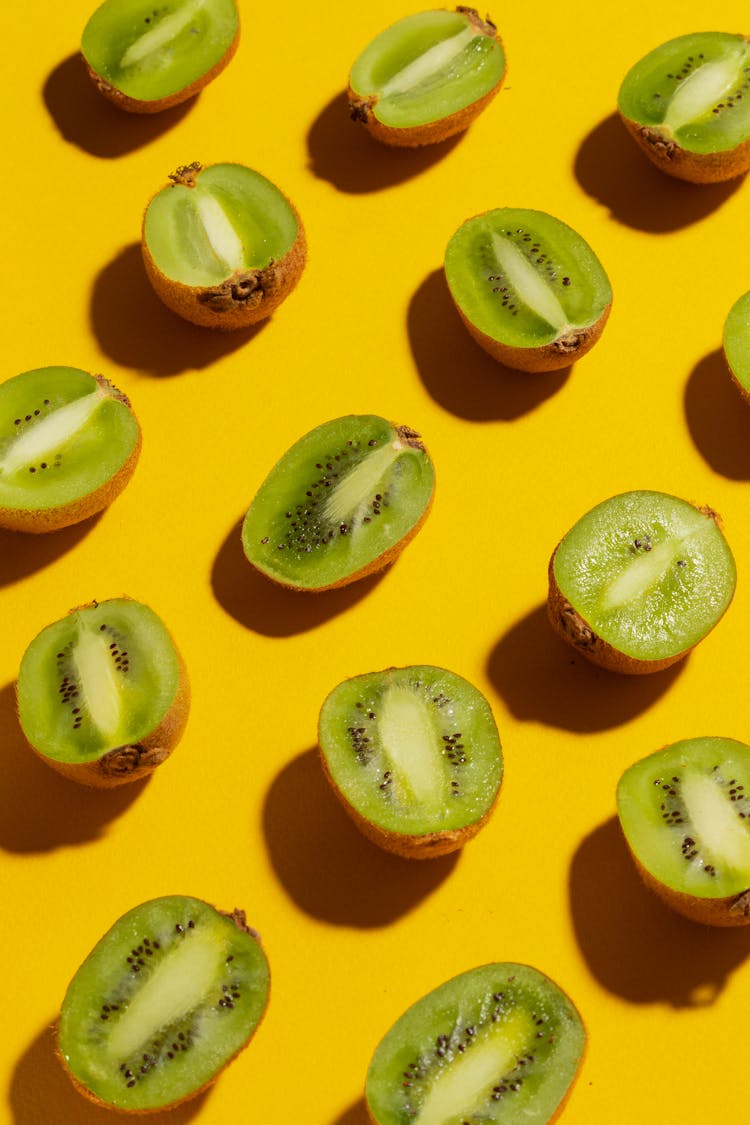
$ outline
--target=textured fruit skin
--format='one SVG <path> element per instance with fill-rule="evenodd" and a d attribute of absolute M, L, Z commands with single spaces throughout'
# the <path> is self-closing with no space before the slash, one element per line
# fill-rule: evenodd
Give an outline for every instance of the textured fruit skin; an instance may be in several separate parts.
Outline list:
<path fill-rule="evenodd" d="M 597 321 L 592 325 L 577 329 L 549 343 L 537 348 L 521 348 L 508 345 L 484 333 L 469 320 L 454 297 L 455 306 L 465 326 L 472 337 L 482 348 L 496 360 L 510 368 L 528 373 L 543 373 L 566 368 L 583 356 L 595 345 L 602 333 L 611 309 L 611 302 L 606 307 Z"/>
<path fill-rule="evenodd" d="M 144 100 L 133 98 L 114 87 L 92 69 L 83 55 L 81 56 L 89 76 L 99 92 L 109 101 L 121 109 L 134 114 L 154 114 L 174 107 L 183 103 L 197 94 L 224 70 L 235 54 L 239 44 L 239 23 L 237 32 L 225 55 L 215 63 L 213 67 L 188 85 L 168 96 L 160 99 Z"/>
<path fill-rule="evenodd" d="M 716 898 L 704 898 L 690 895 L 669 887 L 653 876 L 642 864 L 630 847 L 630 853 L 640 877 L 647 888 L 658 896 L 668 907 L 692 921 L 709 926 L 726 928 L 750 925 L 750 888 L 739 894 Z"/>
<path fill-rule="evenodd" d="M 750 169 L 750 138 L 734 148 L 713 153 L 695 153 L 684 149 L 673 140 L 664 137 L 659 130 L 641 125 L 620 114 L 625 127 L 652 163 L 662 171 L 678 179 L 697 184 L 715 183 L 727 181 L 742 175 Z"/>

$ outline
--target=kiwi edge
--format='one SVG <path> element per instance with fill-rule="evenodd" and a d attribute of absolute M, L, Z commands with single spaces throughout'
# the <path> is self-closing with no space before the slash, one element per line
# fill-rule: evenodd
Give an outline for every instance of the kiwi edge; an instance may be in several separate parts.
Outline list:
<path fill-rule="evenodd" d="M 597 321 L 591 325 L 577 328 L 546 344 L 536 347 L 514 347 L 484 333 L 472 323 L 454 297 L 454 303 L 463 323 L 476 343 L 493 358 L 509 368 L 527 373 L 544 373 L 568 367 L 591 350 L 602 334 L 611 310 L 611 301 L 605 308 Z"/>
<path fill-rule="evenodd" d="M 633 851 L 629 848 L 630 853 L 639 875 L 645 886 L 659 897 L 667 906 L 688 919 L 706 925 L 723 928 L 750 925 L 750 888 L 738 895 L 732 895 L 719 898 L 702 898 L 685 893 L 669 887 L 653 876 L 643 865 Z"/>
<path fill-rule="evenodd" d="M 620 113 L 621 119 L 630 134 L 651 162 L 662 171 L 678 179 L 697 184 L 720 183 L 737 177 L 750 170 L 750 138 L 732 149 L 711 153 L 696 153 L 683 148 L 673 140 L 668 139 L 657 129 L 639 124 Z"/>

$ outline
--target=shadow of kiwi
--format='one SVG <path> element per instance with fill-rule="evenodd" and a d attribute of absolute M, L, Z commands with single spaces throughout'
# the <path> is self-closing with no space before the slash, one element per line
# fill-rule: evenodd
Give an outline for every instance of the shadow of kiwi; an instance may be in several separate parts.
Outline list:
<path fill-rule="evenodd" d="M 196 99 L 191 99 L 172 109 L 154 114 L 134 114 L 119 109 L 99 94 L 88 75 L 83 58 L 78 52 L 62 60 L 49 74 L 43 86 L 43 97 L 47 110 L 63 138 L 91 155 L 107 159 L 114 159 L 145 146 L 173 127 L 189 113 Z"/>
<path fill-rule="evenodd" d="M 278 585 L 255 569 L 243 554 L 241 534 L 244 517 L 234 525 L 222 544 L 212 568 L 211 583 L 214 596 L 225 611 L 243 626 L 263 635 L 280 637 L 301 634 L 319 626 L 357 604 L 383 579 L 390 567 L 339 589 L 320 592 L 290 590 Z"/>
<path fill-rule="evenodd" d="M 446 879 L 457 863 L 458 853 L 429 860 L 409 860 L 392 855 L 366 839 L 349 818 L 324 776 L 316 746 L 298 756 L 278 773 L 266 796 L 263 817 L 264 831 L 269 855 L 276 874 L 293 901 L 309 915 L 335 924 L 371 928 L 388 925 L 414 908 Z"/>
<path fill-rule="evenodd" d="M 605 989 L 634 1003 L 666 1002 L 676 1008 L 706 1006 L 716 1001 L 730 974 L 747 959 L 750 949 L 750 928 L 723 929 L 695 924 L 672 911 L 641 883 L 615 816 L 591 832 L 579 846 L 572 861 L 569 878 L 570 907 L 578 944 L 591 972 Z"/>
<path fill-rule="evenodd" d="M 44 1029 L 32 1042 L 18 1060 L 10 1083 L 9 1098 L 12 1125 L 112 1125 L 113 1120 L 123 1120 L 122 1115 L 94 1104 L 76 1091 L 56 1053 L 56 1025 Z M 173 1109 L 148 1113 L 147 1119 L 150 1125 L 186 1125 L 199 1115 L 210 1092 L 210 1088 L 188 1102 Z"/>
<path fill-rule="evenodd" d="M 317 115 L 308 132 L 307 139 L 310 171 L 318 178 L 328 181 L 341 192 L 359 194 L 377 191 L 406 181 L 426 171 L 450 152 L 462 138 L 461 134 L 442 142 L 414 148 L 385 145 L 374 138 L 358 123 L 350 119 L 346 92 L 340 92 Z"/>
<path fill-rule="evenodd" d="M 560 389 L 568 378 L 572 367 L 549 373 L 528 373 L 511 370 L 494 360 L 474 342 L 461 321 L 450 294 L 443 269 L 430 273 L 412 296 L 407 317 L 407 327 L 411 349 L 419 375 L 427 391 L 437 403 L 456 416 L 473 421 L 512 420 L 526 414 Z"/>
<path fill-rule="evenodd" d="M 684 404 L 687 423 L 694 444 L 711 468 L 725 477 L 734 480 L 750 480 L 750 407 L 743 400 L 730 374 L 722 349 L 707 354 L 693 369 L 685 386 Z"/>
<path fill-rule="evenodd" d="M 93 530 L 103 513 L 98 513 L 88 519 L 59 531 L 40 534 L 33 534 L 0 530 L 0 587 L 11 585 L 33 573 L 50 565 L 73 548 Z"/>
<path fill-rule="evenodd" d="M 678 230 L 701 220 L 716 210 L 742 185 L 744 177 L 717 184 L 693 184 L 679 180 L 662 172 L 652 164 L 629 135 L 616 112 L 604 119 L 582 141 L 574 162 L 574 173 L 582 189 L 591 197 L 606 207 L 615 219 L 626 226 L 648 232 L 661 233 Z"/>
<path fill-rule="evenodd" d="M 684 665 L 684 660 L 661 672 L 636 676 L 620 674 L 596 667 L 554 635 L 547 617 L 546 606 L 542 605 L 517 622 L 500 640 L 490 654 L 486 669 L 493 685 L 517 719 L 539 722 L 551 727 L 582 733 L 604 730 L 623 724 L 650 707 L 669 689 Z"/>
<path fill-rule="evenodd" d="M 206 368 L 249 342 L 264 328 L 270 318 L 248 328 L 231 331 L 214 330 L 193 325 L 168 310 L 155 294 L 146 276 L 139 242 L 122 249 L 98 274 L 93 286 L 90 303 L 90 320 L 92 329 L 102 349 L 114 362 L 152 376 L 173 376 L 189 370 Z"/>
<path fill-rule="evenodd" d="M 365 1099 L 361 1098 L 333 1121 L 331 1125 L 371 1125 L 371 1119 L 367 1110 Z"/>
<path fill-rule="evenodd" d="M 3 764 L 3 782 L 0 788 L 0 848 L 13 853 L 30 853 L 51 851 L 59 847 L 87 843 L 102 836 L 108 823 L 123 814 L 148 784 L 148 779 L 107 790 L 96 790 L 66 779 L 44 763 L 28 746 L 21 730 L 16 709 L 15 684 L 9 684 L 0 690 L 0 760 Z"/>

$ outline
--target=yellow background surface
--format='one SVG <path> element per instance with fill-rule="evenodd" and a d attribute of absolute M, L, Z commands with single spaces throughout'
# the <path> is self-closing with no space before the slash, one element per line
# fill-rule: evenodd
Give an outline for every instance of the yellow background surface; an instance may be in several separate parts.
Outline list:
<path fill-rule="evenodd" d="M 750 413 L 730 384 L 719 350 L 725 314 L 749 284 L 750 184 L 695 187 L 666 179 L 645 161 L 614 116 L 618 88 L 628 66 L 661 41 L 709 26 L 748 33 L 746 4 L 730 0 L 707 13 L 696 1 L 507 5 L 493 12 L 508 52 L 506 87 L 461 140 L 417 153 L 384 150 L 347 119 L 343 92 L 350 63 L 376 32 L 417 6 L 386 0 L 363 5 L 255 4 L 242 0 L 243 38 L 231 66 L 191 104 L 150 120 L 123 115 L 96 96 L 75 56 L 88 2 L 15 5 L 3 35 L 3 378 L 50 363 L 101 371 L 130 396 L 144 430 L 143 456 L 128 490 L 98 520 L 42 538 L 0 533 L 0 812 L 3 1119 L 14 1125 L 102 1125 L 113 1116 L 79 1099 L 53 1056 L 50 1030 L 69 979 L 100 935 L 126 910 L 150 897 L 181 892 L 245 912 L 261 933 L 274 976 L 269 1011 L 251 1046 L 202 1098 L 154 1121 L 222 1125 L 232 1121 L 364 1125 L 363 1081 L 374 1046 L 406 1006 L 451 975 L 494 959 L 526 961 L 552 976 L 574 999 L 589 1029 L 589 1051 L 563 1120 L 588 1125 L 646 1121 L 700 1123 L 736 1116 L 746 1060 L 750 932 L 709 931 L 673 916 L 640 886 L 613 819 L 615 784 L 625 767 L 669 741 L 711 733 L 750 741 L 746 660 L 750 557 Z M 490 698 L 505 748 L 505 782 L 495 817 L 460 856 L 414 864 L 383 854 L 360 837 L 327 789 L 315 754 L 318 707 L 334 685 L 353 674 L 417 662 L 444 665 L 471 680 Z M 718 509 L 738 562 L 738 593 L 725 619 L 689 659 L 661 676 L 631 679 L 594 670 L 552 636 L 544 615 L 547 559 L 560 536 L 597 501 L 629 488 L 657 488 Z M 194 707 L 183 743 L 149 782 L 111 793 L 89 791 L 62 780 L 28 752 L 16 721 L 13 685 L 23 651 L 36 632 L 75 605 L 124 593 L 151 604 L 170 627 L 190 668 Z M 375 412 L 421 431 L 438 471 L 435 506 L 421 533 L 385 576 L 318 597 L 287 594 L 255 575 L 241 554 L 238 525 L 259 483 L 287 446 L 318 423 L 348 412 Z M 307 227 L 310 261 L 295 293 L 264 327 L 226 337 L 188 326 L 163 309 L 147 286 L 137 245 L 143 206 L 179 163 L 242 161 L 273 179 L 294 201 Z M 470 341 L 450 303 L 440 269 L 447 239 L 466 217 L 502 204 L 543 209 L 570 223 L 592 244 L 615 290 L 612 317 L 597 347 L 567 372 L 533 377 L 501 369 Z"/>

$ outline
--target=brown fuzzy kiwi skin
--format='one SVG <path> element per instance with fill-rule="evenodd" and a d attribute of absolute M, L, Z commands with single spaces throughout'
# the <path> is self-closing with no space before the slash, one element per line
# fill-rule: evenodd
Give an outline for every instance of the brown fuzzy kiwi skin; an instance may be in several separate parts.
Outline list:
<path fill-rule="evenodd" d="M 712 153 L 697 153 L 688 151 L 666 136 L 657 128 L 644 126 L 621 115 L 621 119 L 628 131 L 651 162 L 663 172 L 681 180 L 696 184 L 718 183 L 733 179 L 747 172 L 750 167 L 750 138 L 734 148 Z"/>
<path fill-rule="evenodd" d="M 99 1098 L 74 1075 L 67 1064 L 59 1044 L 59 1019 L 53 1026 L 55 1042 L 55 1053 L 76 1091 L 91 1103 L 102 1108 L 127 1116 L 142 1116 L 173 1109 L 191 1100 L 206 1091 L 216 1082 L 223 1072 L 248 1046 L 257 1032 L 266 1014 L 270 997 L 270 977 L 269 988 L 266 1000 L 266 1005 L 257 1023 L 250 1036 L 231 1057 L 227 1059 L 221 1070 L 201 1086 L 177 1100 L 166 1105 L 141 1109 L 129 1109 L 114 1105 Z M 219 913 L 233 921 L 237 928 L 249 934 L 260 946 L 261 942 L 259 933 L 247 924 L 245 912 L 237 908 L 228 913 L 213 907 Z"/>
<path fill-rule="evenodd" d="M 11 509 L 0 507 L 0 529 L 37 534 L 53 532 L 81 522 L 104 510 L 114 501 L 125 488 L 134 472 L 140 455 L 142 444 L 142 435 L 139 425 L 137 441 L 130 455 L 117 472 L 95 490 L 78 499 L 56 507 L 33 509 Z M 97 374 L 93 377 L 117 399 L 130 409 L 130 400 L 102 375 Z"/>
<path fill-rule="evenodd" d="M 503 73 L 496 85 L 479 99 L 447 116 L 421 125 L 401 128 L 385 125 L 376 118 L 374 110 L 378 95 L 359 95 L 348 83 L 347 96 L 350 117 L 353 121 L 361 123 L 374 138 L 390 147 L 413 148 L 442 142 L 466 130 L 474 120 L 494 98 L 500 90 L 507 74 L 507 61 Z M 460 6 L 455 10 L 467 16 L 470 22 L 479 29 L 480 33 L 502 43 L 496 27 L 488 17 L 482 21 L 476 9 Z"/>
<path fill-rule="evenodd" d="M 144 100 L 133 98 L 110 84 L 92 69 L 85 57 L 81 55 L 89 77 L 101 95 L 120 109 L 134 114 L 143 115 L 155 114 L 175 107 L 195 96 L 221 73 L 232 59 L 236 52 L 239 44 L 240 27 L 238 22 L 237 32 L 227 51 L 211 68 L 188 85 L 160 99 Z"/>
<path fill-rule="evenodd" d="M 629 849 L 639 875 L 645 886 L 662 900 L 669 908 L 694 922 L 714 927 L 726 928 L 750 925 L 750 888 L 737 894 L 715 898 L 706 898 L 694 896 L 669 887 L 660 881 L 645 868 L 631 848 Z"/>
<path fill-rule="evenodd" d="M 724 349 L 722 349 L 722 353 L 733 384 L 741 396 L 744 402 L 750 405 L 750 389 L 744 386 L 737 377 L 731 365 Z"/>
<path fill-rule="evenodd" d="M 62 762 L 46 755 L 27 740 L 29 746 L 42 761 L 64 777 L 90 788 L 111 789 L 145 778 L 167 759 L 180 740 L 186 727 L 190 710 L 191 690 L 186 665 L 171 637 L 178 658 L 179 674 L 177 689 L 171 706 L 158 725 L 137 743 L 124 745 L 110 750 L 98 759 L 79 763 Z M 100 604 L 94 601 L 72 609 L 71 613 Z"/>

